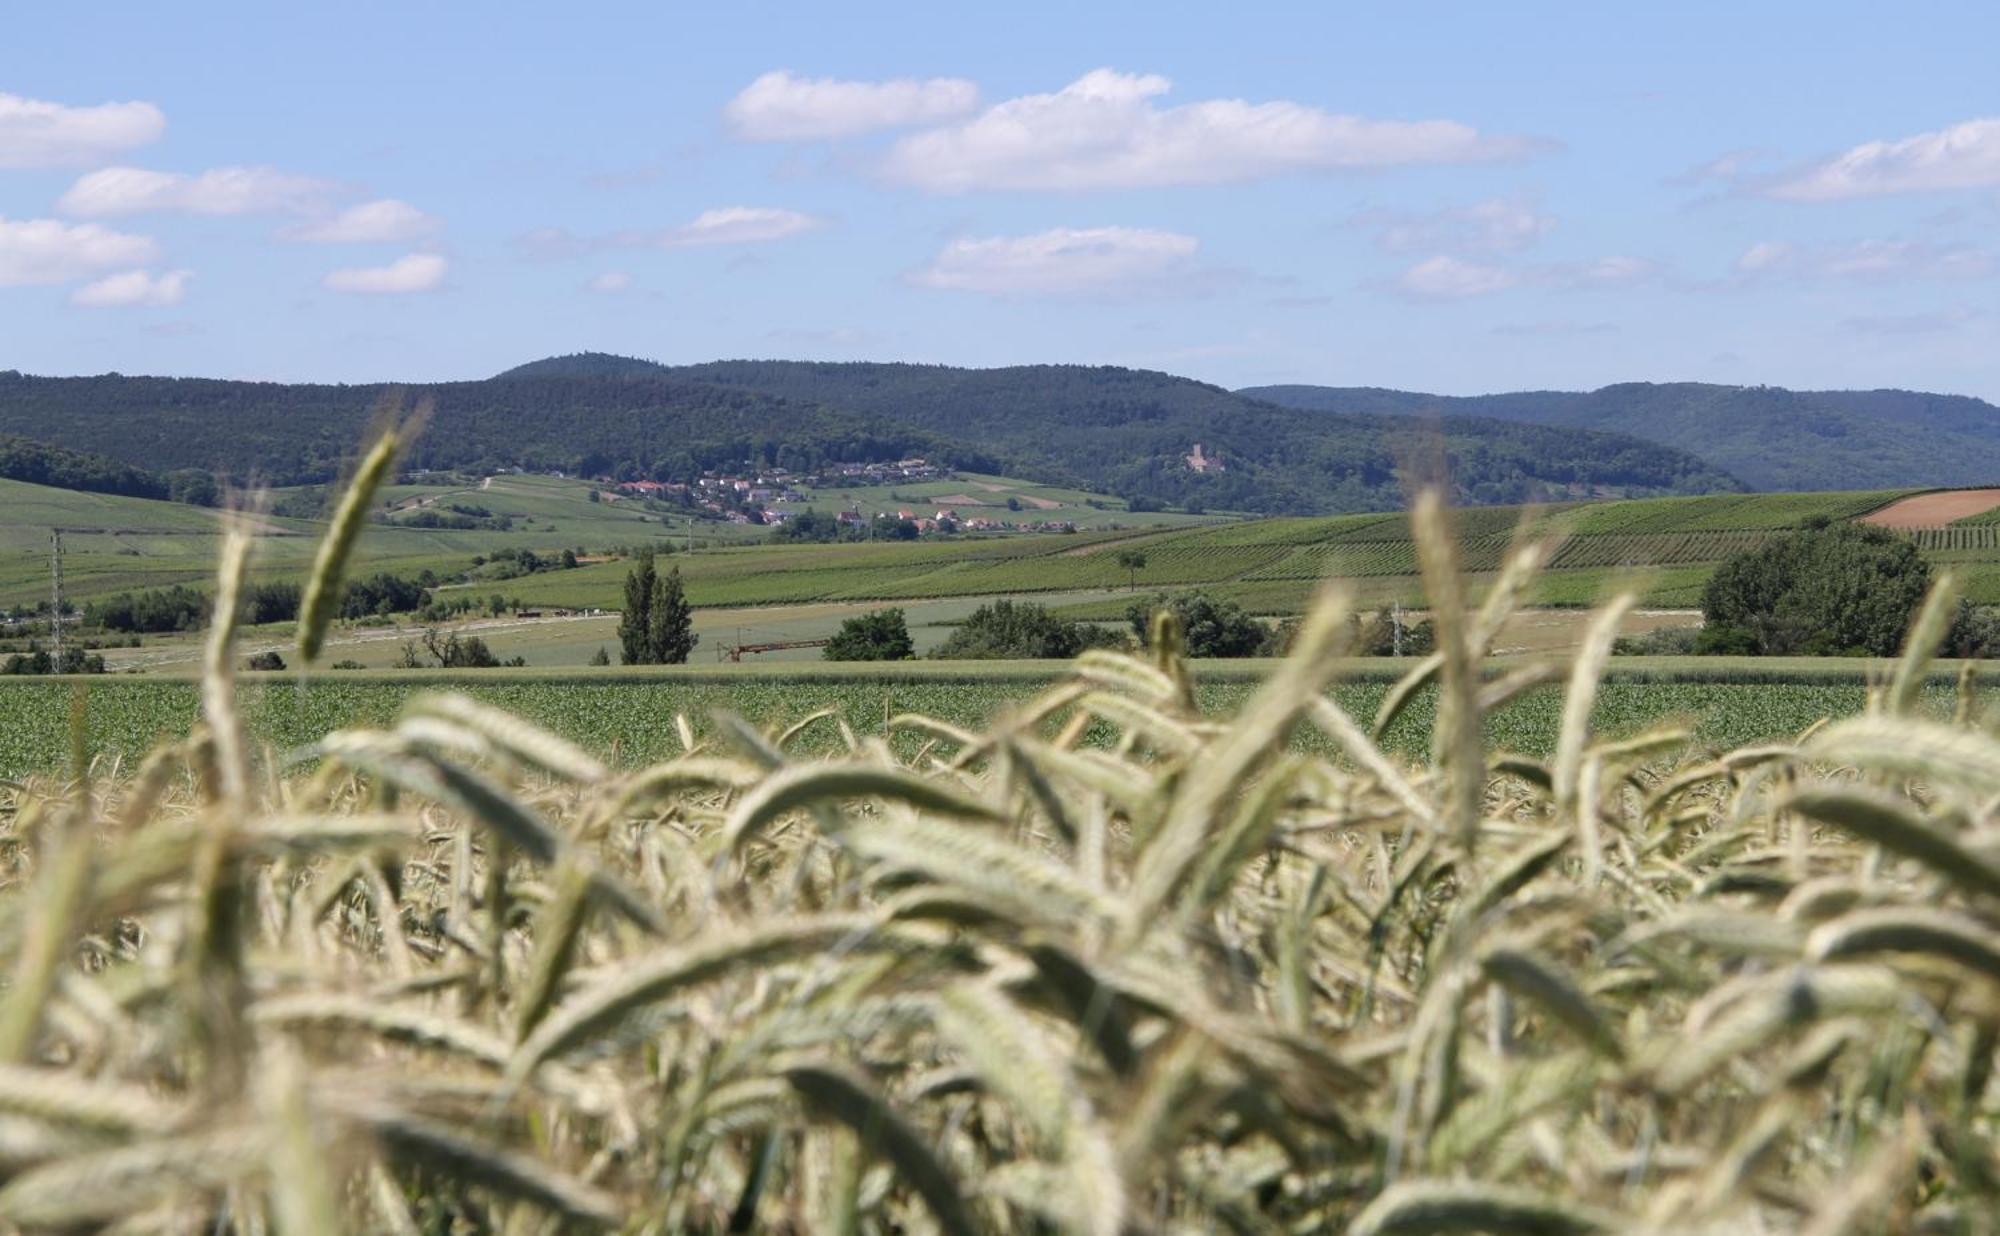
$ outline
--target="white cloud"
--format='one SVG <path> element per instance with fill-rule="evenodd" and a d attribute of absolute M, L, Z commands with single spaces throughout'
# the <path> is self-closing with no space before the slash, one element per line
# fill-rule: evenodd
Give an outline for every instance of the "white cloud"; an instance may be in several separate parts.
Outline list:
<path fill-rule="evenodd" d="M 235 215 L 312 210 L 331 188 L 326 182 L 262 167 L 225 167 L 191 175 L 120 166 L 90 172 L 78 179 L 59 201 L 58 208 L 69 216 L 110 217 L 165 212 L 205 215 Z"/>
<path fill-rule="evenodd" d="M 1739 282 L 1784 280 L 1803 281 L 1834 279 L 1881 282 L 1975 279 L 1994 274 L 2000 263 L 1993 252 L 1964 244 L 1937 244 L 1915 241 L 1871 239 L 1810 248 L 1785 242 L 1763 241 L 1751 246 L 1733 264 Z"/>
<path fill-rule="evenodd" d="M 186 270 L 169 271 L 157 275 L 145 270 L 131 270 L 108 276 L 80 287 L 70 297 L 72 303 L 84 307 L 167 307 L 182 303 L 192 273 Z"/>
<path fill-rule="evenodd" d="M 102 273 L 106 270 L 150 262 L 156 257 L 156 247 L 151 238 L 114 231 L 97 224 L 71 224 L 49 219 L 8 220 L 0 216 L 0 286 L 62 283 Z"/>
<path fill-rule="evenodd" d="M 1783 268 L 1796 260 L 1797 247 L 1787 242 L 1761 241 L 1754 244 L 1737 259 L 1733 266 L 1739 273 L 1750 274 Z"/>
<path fill-rule="evenodd" d="M 1613 255 L 1582 261 L 1544 263 L 1514 267 L 1465 260 L 1449 255 L 1437 255 L 1405 269 L 1390 285 L 1398 293 L 1418 299 L 1441 300 L 1464 299 L 1527 286 L 1573 291 L 1630 287 L 1658 277 L 1661 267 L 1651 260 L 1625 255 Z"/>
<path fill-rule="evenodd" d="M 808 233 L 824 225 L 824 219 L 789 209 L 735 206 L 706 210 L 689 223 L 660 231 L 620 233 L 608 242 L 623 247 L 654 246 L 671 248 L 770 242 Z"/>
<path fill-rule="evenodd" d="M 1494 160 L 1527 153 L 1535 144 L 1518 139 L 1489 137 L 1455 120 L 1389 121 L 1336 114 L 1287 100 L 1260 104 L 1224 99 L 1160 108 L 1153 101 L 1171 88 L 1168 78 L 1098 69 L 1054 93 L 1024 96 L 999 103 L 964 123 L 906 136 L 893 145 L 883 168 L 889 178 L 941 193 L 988 189 L 1079 190 L 1241 182 L 1292 172 Z"/>
<path fill-rule="evenodd" d="M 585 289 L 595 293 L 611 295 L 626 292 L 632 287 L 633 281 L 630 274 L 620 271 L 607 271 L 594 276 L 586 282 Z"/>
<path fill-rule="evenodd" d="M 1893 141 L 1873 141 L 1858 145 L 1835 157 L 1775 183 L 1766 190 L 1769 196 L 1793 200 L 1818 201 L 1891 194 L 2000 186 L 2000 118 L 1983 118 Z"/>
<path fill-rule="evenodd" d="M 1613 255 L 1578 263 L 1557 263 L 1539 268 L 1534 274 L 1538 279 L 1568 288 L 1595 288 L 1628 286 L 1648 280 L 1660 273 L 1660 266 L 1651 260 L 1627 255 Z"/>
<path fill-rule="evenodd" d="M 880 130 L 947 121 L 969 113 L 978 105 L 978 89 L 971 81 L 950 78 L 902 79 L 874 82 L 803 78 L 782 69 L 760 76 L 726 105 L 723 114 L 733 134 L 751 141 L 799 141 L 849 138 Z"/>
<path fill-rule="evenodd" d="M 386 266 L 342 269 L 329 273 L 323 281 L 323 287 L 336 292 L 371 294 L 396 294 L 426 292 L 437 289 L 442 283 L 448 268 L 447 259 L 436 254 L 409 254 Z"/>
<path fill-rule="evenodd" d="M 1378 210 L 1359 213 L 1349 221 L 1356 226 L 1377 229 L 1377 245 L 1390 252 L 1407 252 L 1448 250 L 1471 253 L 1516 252 L 1536 244 L 1552 227 L 1555 220 L 1521 197 L 1490 199 L 1465 206 L 1424 213 Z"/>
<path fill-rule="evenodd" d="M 1396 279 L 1395 286 L 1405 294 L 1425 299 L 1460 299 L 1493 293 L 1513 287 L 1520 281 L 1517 274 L 1499 266 L 1470 262 L 1447 255 L 1438 255 L 1411 266 Z"/>
<path fill-rule="evenodd" d="M 0 168 L 67 166 L 93 163 L 158 139 L 165 130 L 165 117 L 159 108 L 148 102 L 123 102 L 77 107 L 35 100 L 0 91 Z"/>
<path fill-rule="evenodd" d="M 417 240 L 435 234 L 441 227 L 440 220 L 398 199 L 381 199 L 352 205 L 330 216 L 284 228 L 279 234 L 285 239 L 316 243 L 401 243 Z"/>
<path fill-rule="evenodd" d="M 1195 237 L 1166 231 L 1118 227 L 1080 229 L 1059 228 L 1028 236 L 954 240 L 927 265 L 908 276 L 915 286 L 1003 295 L 1054 296 L 1095 296 L 1132 294 L 1164 287 L 1193 272 L 1191 261 L 1199 247 Z"/>

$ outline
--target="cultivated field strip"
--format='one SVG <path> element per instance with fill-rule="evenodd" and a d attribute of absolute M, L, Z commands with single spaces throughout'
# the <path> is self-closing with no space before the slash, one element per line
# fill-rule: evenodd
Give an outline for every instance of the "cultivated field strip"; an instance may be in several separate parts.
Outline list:
<path fill-rule="evenodd" d="M 409 700 L 430 690 L 452 689 L 525 718 L 622 767 L 666 757 L 679 745 L 674 716 L 688 716 L 697 734 L 712 735 L 712 715 L 722 712 L 780 728 L 821 709 L 836 709 L 859 734 L 879 734 L 884 717 L 916 710 L 974 730 L 993 721 L 1024 695 L 1051 684 L 1062 671 L 999 663 L 957 663 L 933 680 L 909 681 L 890 672 L 831 678 L 789 666 L 762 666 L 753 675 L 551 675 L 510 681 L 504 671 L 316 675 L 301 682 L 290 674 L 247 678 L 238 689 L 243 722 L 252 741 L 278 755 L 306 748 L 329 728 L 390 724 Z M 1722 745 L 1768 741 L 1862 707 L 1867 693 L 1859 670 L 1831 679 L 1759 675 L 1756 667 L 1721 666 L 1712 658 L 1651 672 L 1651 680 L 1607 682 L 1597 705 L 1597 723 L 1612 731 L 1671 721 L 1689 724 L 1702 741 Z M 156 677 L 122 677 L 89 683 L 83 698 L 81 739 L 89 756 L 129 769 L 162 739 L 186 733 L 199 716 L 199 692 L 192 682 Z M 70 716 L 77 706 L 76 683 L 0 677 L 0 778 L 25 776 L 63 764 L 71 750 Z M 1554 749 L 1560 693 L 1546 688 L 1526 695 L 1488 718 L 1494 744 L 1542 756 Z M 1260 666 L 1195 669 L 1197 698 L 1207 714 L 1226 718 L 1242 705 Z M 1331 689 L 1333 698 L 1356 713 L 1371 713 L 1381 703 L 1394 660 L 1351 666 Z M 1420 691 L 1386 742 L 1412 758 L 1425 750 L 1436 693 Z M 1934 690 L 1934 707 L 1949 711 L 1949 691 Z"/>

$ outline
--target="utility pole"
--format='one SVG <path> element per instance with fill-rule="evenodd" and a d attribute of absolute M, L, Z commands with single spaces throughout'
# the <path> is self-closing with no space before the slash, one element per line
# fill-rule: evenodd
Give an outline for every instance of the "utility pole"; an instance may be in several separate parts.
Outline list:
<path fill-rule="evenodd" d="M 51 528 L 51 575 L 52 579 L 51 622 L 53 653 L 59 670 L 64 656 L 62 566 L 62 548 L 59 529 Z"/>
<path fill-rule="evenodd" d="M 1393 602 L 1392 611 L 1392 655 L 1400 659 L 1404 654 L 1404 625 L 1400 600 Z"/>
<path fill-rule="evenodd" d="M 687 553 L 692 554 L 694 547 L 694 532 L 695 522 L 694 517 L 689 516 L 687 523 Z"/>

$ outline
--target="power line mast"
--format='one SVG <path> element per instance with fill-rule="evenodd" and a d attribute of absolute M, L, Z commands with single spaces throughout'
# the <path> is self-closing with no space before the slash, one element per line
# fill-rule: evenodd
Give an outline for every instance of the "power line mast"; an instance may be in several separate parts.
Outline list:
<path fill-rule="evenodd" d="M 52 584 L 51 607 L 51 623 L 53 654 L 59 668 L 63 659 L 64 651 L 63 619 L 64 603 L 62 581 L 62 547 L 59 528 L 51 528 L 51 574 Z"/>

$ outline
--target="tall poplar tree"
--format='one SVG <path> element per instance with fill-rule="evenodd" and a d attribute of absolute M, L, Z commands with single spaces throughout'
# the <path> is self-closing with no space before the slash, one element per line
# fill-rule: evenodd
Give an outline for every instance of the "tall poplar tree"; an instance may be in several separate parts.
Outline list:
<path fill-rule="evenodd" d="M 641 555 L 638 565 L 628 572 L 624 587 L 624 603 L 618 628 L 622 663 L 629 665 L 654 663 L 657 659 L 652 654 L 650 611 L 656 584 L 656 576 L 653 553 L 649 550 Z"/>
<path fill-rule="evenodd" d="M 649 607 L 649 646 L 653 662 L 663 664 L 684 664 L 700 639 L 692 630 L 692 611 L 686 599 L 680 573 L 676 565 L 667 574 L 656 577 Z"/>

